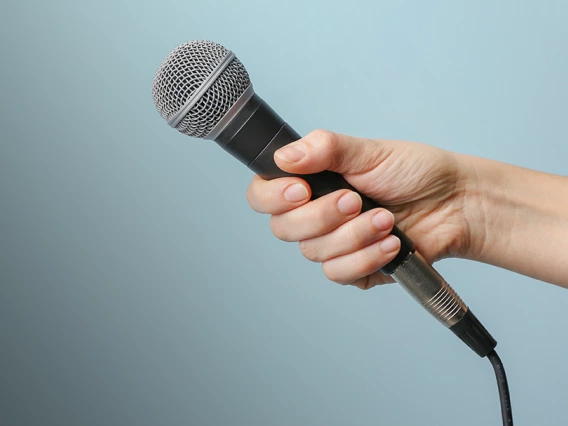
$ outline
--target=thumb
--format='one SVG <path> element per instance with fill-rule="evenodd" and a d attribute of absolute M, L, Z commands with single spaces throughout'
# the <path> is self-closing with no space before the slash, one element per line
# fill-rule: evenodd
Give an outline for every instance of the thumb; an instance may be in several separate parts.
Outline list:
<path fill-rule="evenodd" d="M 382 162 L 388 155 L 390 150 L 386 148 L 384 143 L 376 140 L 354 137 L 331 132 L 324 130 L 315 130 L 299 140 L 277 150 L 274 157 L 277 166 L 286 172 L 300 174 L 310 174 L 328 170 L 343 174 L 357 174 L 366 172 L 372 169 Z"/>

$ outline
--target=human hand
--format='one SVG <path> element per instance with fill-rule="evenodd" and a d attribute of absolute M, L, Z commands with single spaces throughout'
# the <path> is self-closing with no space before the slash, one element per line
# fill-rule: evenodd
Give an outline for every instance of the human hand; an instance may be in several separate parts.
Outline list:
<path fill-rule="evenodd" d="M 344 284 L 352 284 L 364 289 L 393 280 L 377 271 L 395 257 L 400 247 L 400 241 L 390 233 L 395 222 L 414 242 L 420 252 L 430 262 L 449 256 L 465 256 L 471 245 L 471 231 L 468 224 L 465 205 L 466 186 L 460 176 L 459 158 L 449 152 L 419 143 L 374 140 L 353 137 L 319 130 L 277 151 L 274 158 L 277 165 L 284 171 L 297 174 L 316 173 L 329 170 L 342 174 L 349 183 L 362 193 L 385 206 L 360 214 L 361 200 L 358 194 L 348 190 L 339 190 L 310 202 L 310 186 L 303 180 L 294 176 L 266 181 L 256 175 L 247 191 L 247 200 L 255 211 L 272 215 L 270 223 L 274 235 L 283 241 L 298 241 L 303 255 L 310 260 L 322 263 L 324 273 L 330 280 Z"/>

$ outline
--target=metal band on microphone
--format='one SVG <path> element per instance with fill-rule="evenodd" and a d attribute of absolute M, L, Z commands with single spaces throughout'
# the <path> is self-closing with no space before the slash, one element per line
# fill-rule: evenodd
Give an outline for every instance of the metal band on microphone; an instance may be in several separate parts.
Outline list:
<path fill-rule="evenodd" d="M 215 140 L 219 135 L 227 126 L 233 119 L 241 110 L 252 97 L 255 94 L 252 82 L 245 91 L 237 100 L 214 127 L 204 139 Z"/>
<path fill-rule="evenodd" d="M 168 122 L 170 126 L 175 128 L 198 101 L 201 97 L 211 86 L 229 65 L 236 55 L 232 51 L 228 51 L 226 55 L 213 71 L 202 83 L 198 88 L 189 98 L 183 106 Z"/>

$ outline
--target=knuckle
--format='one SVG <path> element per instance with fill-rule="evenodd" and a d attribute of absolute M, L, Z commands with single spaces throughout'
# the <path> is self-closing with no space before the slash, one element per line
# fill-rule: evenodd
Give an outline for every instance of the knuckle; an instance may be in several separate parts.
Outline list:
<path fill-rule="evenodd" d="M 327 209 L 321 207 L 319 208 L 313 204 L 312 208 L 311 215 L 313 223 L 312 231 L 318 235 L 325 233 L 328 227 L 327 225 L 330 219 Z"/>
<path fill-rule="evenodd" d="M 302 219 L 306 228 L 309 226 L 309 232 L 312 238 L 327 233 L 329 226 L 330 217 L 328 208 L 326 208 L 327 202 L 326 204 L 322 198 L 321 201 L 304 205 L 304 210 L 302 215 Z"/>
<path fill-rule="evenodd" d="M 323 272 L 327 279 L 328 279 L 333 282 L 340 284 L 345 285 L 350 283 L 350 281 L 344 279 L 338 272 L 337 268 L 331 268 L 328 262 L 323 262 L 322 264 L 322 268 Z"/>
<path fill-rule="evenodd" d="M 305 258 L 313 262 L 320 262 L 322 261 L 321 257 L 320 252 L 317 247 L 312 241 L 308 240 L 303 240 L 299 242 L 299 247 L 302 254 Z"/>
<path fill-rule="evenodd" d="M 349 221 L 346 227 L 347 239 L 352 241 L 354 247 L 359 247 L 364 244 L 364 239 L 359 229 L 359 220 L 354 219 Z"/>
<path fill-rule="evenodd" d="M 254 193 L 254 183 L 251 183 L 248 187 L 246 193 L 246 198 L 250 207 L 255 211 L 259 212 L 258 211 L 256 207 Z"/>
<path fill-rule="evenodd" d="M 248 192 L 247 193 L 247 200 L 251 209 L 258 213 L 263 213 L 265 212 L 261 209 L 259 204 L 258 204 L 256 199 Z"/>
<path fill-rule="evenodd" d="M 291 241 L 288 229 L 284 224 L 282 219 L 278 215 L 273 215 L 270 219 L 270 227 L 273 234 L 279 239 L 287 242 Z"/>
<path fill-rule="evenodd" d="M 246 193 L 246 197 L 249 204 L 251 208 L 255 211 L 259 213 L 266 213 L 266 209 L 268 204 L 268 197 L 265 191 L 260 190 L 260 187 L 258 183 L 253 181 L 249 186 Z"/>
<path fill-rule="evenodd" d="M 323 272 L 327 279 L 329 279 L 329 280 L 337 283 L 341 283 L 337 274 L 333 269 L 334 268 L 330 268 L 327 262 L 323 262 L 322 264 L 322 268 Z"/>
<path fill-rule="evenodd" d="M 283 241 L 290 243 L 299 240 L 294 235 L 285 216 L 281 215 L 271 215 L 270 218 L 270 228 L 275 237 Z"/>
<path fill-rule="evenodd" d="M 310 139 L 314 140 L 317 144 L 323 146 L 327 150 L 332 150 L 336 147 L 337 139 L 336 134 L 328 130 L 320 129 L 316 129 L 309 134 Z"/>
<path fill-rule="evenodd" d="M 357 269 L 361 272 L 360 276 L 365 276 L 370 274 L 374 272 L 379 268 L 377 265 L 377 258 L 372 257 L 368 254 L 366 250 L 361 250 L 357 252 L 357 257 L 355 263 L 357 265 Z"/>

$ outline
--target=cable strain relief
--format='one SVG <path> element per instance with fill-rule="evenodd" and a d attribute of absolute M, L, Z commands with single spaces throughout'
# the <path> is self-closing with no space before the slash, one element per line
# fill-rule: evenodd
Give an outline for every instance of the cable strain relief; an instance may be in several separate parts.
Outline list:
<path fill-rule="evenodd" d="M 496 347 L 497 343 L 495 339 L 491 335 L 472 312 L 469 309 L 459 322 L 453 325 L 450 329 L 457 336 L 469 347 L 481 357 L 485 357 Z"/>

